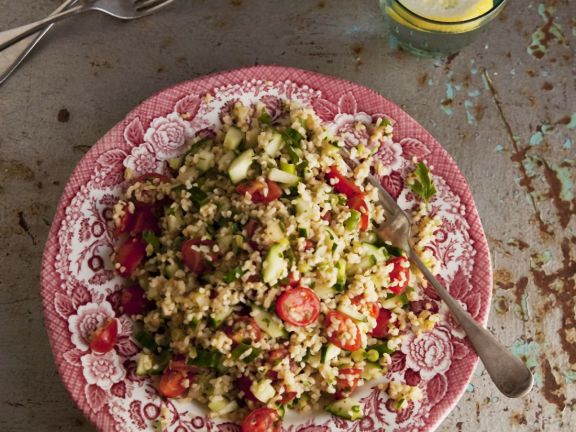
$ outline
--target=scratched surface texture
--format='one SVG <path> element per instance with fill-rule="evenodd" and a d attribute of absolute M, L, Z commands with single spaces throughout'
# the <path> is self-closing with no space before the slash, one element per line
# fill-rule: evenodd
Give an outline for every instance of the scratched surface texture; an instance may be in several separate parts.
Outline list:
<path fill-rule="evenodd" d="M 509 400 L 499 395 L 480 365 L 461 401 L 438 431 L 576 431 L 576 186 L 576 90 L 575 86 L 576 1 L 514 0 L 483 37 L 457 55 L 444 59 L 417 59 L 390 44 L 376 1 L 325 0 L 321 1 L 183 0 L 157 17 L 126 24 L 95 13 L 58 26 L 25 65 L 0 90 L 0 421 L 3 431 L 94 431 L 69 398 L 57 375 L 43 325 L 38 284 L 40 258 L 51 220 L 68 175 L 87 149 L 138 103 L 162 88 L 215 71 L 255 64 L 271 63 L 293 66 L 342 77 L 375 89 L 404 108 L 445 146 L 467 177 L 488 237 L 494 266 L 494 297 L 489 325 L 492 331 L 531 367 L 537 379 L 534 391 L 522 400 Z M 58 0 L 0 0 L 0 30 L 42 17 L 58 5 Z"/>

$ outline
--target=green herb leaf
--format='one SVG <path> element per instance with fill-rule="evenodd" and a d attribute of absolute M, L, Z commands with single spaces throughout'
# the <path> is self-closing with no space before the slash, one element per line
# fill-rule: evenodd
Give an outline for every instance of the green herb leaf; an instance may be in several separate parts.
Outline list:
<path fill-rule="evenodd" d="M 191 196 L 191 200 L 198 206 L 200 206 L 205 202 L 208 197 L 207 193 L 203 191 L 203 190 L 196 186 L 194 186 L 188 190 Z"/>
<path fill-rule="evenodd" d="M 153 247 L 155 252 L 159 252 L 160 250 L 160 242 L 158 238 L 154 232 L 149 230 L 145 230 L 142 234 L 142 237 L 145 242 Z"/>
<path fill-rule="evenodd" d="M 196 358 L 187 360 L 187 364 L 195 366 L 213 368 L 220 372 L 224 370 L 222 363 L 222 355 L 219 351 L 209 350 L 197 349 L 197 354 Z"/>
<path fill-rule="evenodd" d="M 156 343 L 153 335 L 143 330 L 142 330 L 134 335 L 136 341 L 142 348 L 146 348 L 152 352 L 155 352 L 157 348 L 157 344 Z"/>
<path fill-rule="evenodd" d="M 258 118 L 259 123 L 262 124 L 271 125 L 272 123 L 272 119 L 268 112 L 264 110 L 260 116 Z"/>
<path fill-rule="evenodd" d="M 223 277 L 223 281 L 227 283 L 230 283 L 240 278 L 244 272 L 241 267 L 237 267 L 226 273 Z"/>
<path fill-rule="evenodd" d="M 285 130 L 281 132 L 280 132 L 285 142 L 291 147 L 295 147 L 300 148 L 303 137 L 298 131 L 290 127 Z"/>
<path fill-rule="evenodd" d="M 420 162 L 416 165 L 414 173 L 416 178 L 413 182 L 409 184 L 410 189 L 427 203 L 428 203 L 430 198 L 436 193 L 436 189 L 433 183 L 428 169 L 424 163 Z"/>

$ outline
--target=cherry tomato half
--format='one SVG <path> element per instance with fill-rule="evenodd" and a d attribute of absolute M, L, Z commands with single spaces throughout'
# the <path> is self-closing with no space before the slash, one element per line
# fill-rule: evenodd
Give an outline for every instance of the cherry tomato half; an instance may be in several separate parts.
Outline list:
<path fill-rule="evenodd" d="M 360 330 L 352 319 L 347 315 L 339 311 L 331 311 L 326 314 L 325 325 L 327 336 L 330 342 L 344 350 L 355 351 L 362 347 Z"/>
<path fill-rule="evenodd" d="M 316 321 L 320 313 L 320 301 L 317 295 L 310 289 L 306 287 L 298 287 L 287 290 L 280 295 L 276 302 L 276 312 L 282 320 L 294 326 L 303 327 L 308 325 Z"/>
<path fill-rule="evenodd" d="M 130 231 L 133 225 L 134 221 L 134 214 L 129 211 L 129 203 L 123 201 L 120 203 L 123 212 L 121 217 L 119 219 L 115 219 L 115 232 L 117 236 Z"/>
<path fill-rule="evenodd" d="M 283 192 L 279 185 L 272 180 L 267 180 L 264 182 L 257 180 L 252 180 L 241 183 L 236 188 L 236 190 L 239 194 L 244 195 L 248 193 L 251 197 L 252 202 L 257 203 L 269 203 L 281 197 Z M 265 185 L 268 190 L 265 196 L 264 193 Z"/>
<path fill-rule="evenodd" d="M 243 375 L 238 378 L 235 382 L 236 387 L 244 393 L 244 399 L 255 402 L 259 402 L 258 401 L 250 389 L 253 382 L 252 379 Z"/>
<path fill-rule="evenodd" d="M 185 265 L 190 271 L 199 275 L 203 274 L 210 270 L 210 265 L 204 254 L 193 247 L 196 246 L 213 246 L 214 242 L 210 240 L 190 239 L 184 242 L 181 247 L 181 251 Z"/>
<path fill-rule="evenodd" d="M 378 315 L 376 319 L 376 324 L 375 328 L 371 331 L 370 336 L 377 338 L 384 338 L 388 337 L 389 333 L 389 325 L 392 314 L 390 310 L 384 308 L 380 308 Z"/>
<path fill-rule="evenodd" d="M 160 233 L 160 229 L 157 216 L 156 216 L 154 207 L 147 205 L 142 206 L 137 206 L 134 213 L 132 216 L 133 221 L 129 230 L 130 234 L 133 236 L 137 236 L 141 234 L 145 231 L 151 231 L 156 233 Z"/>
<path fill-rule="evenodd" d="M 359 212 L 361 216 L 360 219 L 360 231 L 366 231 L 369 226 L 369 217 L 368 208 L 364 198 L 364 194 L 358 194 L 351 197 L 349 197 L 347 203 L 349 208 L 353 209 Z"/>
<path fill-rule="evenodd" d="M 187 374 L 185 371 L 177 369 L 166 369 L 160 379 L 158 386 L 158 390 L 161 395 L 168 398 L 175 398 L 181 396 L 188 389 L 189 381 Z"/>
<path fill-rule="evenodd" d="M 92 333 L 90 337 L 90 347 L 92 351 L 102 354 L 111 351 L 114 347 L 116 343 L 118 334 L 118 323 L 116 319 L 110 319 Z"/>
<path fill-rule="evenodd" d="M 339 371 L 337 380 L 336 384 L 336 388 L 335 399 L 342 399 L 350 396 L 356 388 L 362 374 L 362 369 L 356 368 L 341 368 Z"/>
<path fill-rule="evenodd" d="M 248 240 L 252 240 L 252 238 L 260 225 L 260 223 L 255 219 L 249 219 L 245 226 L 244 227 L 245 232 L 246 230 L 246 235 Z"/>
<path fill-rule="evenodd" d="M 328 182 L 337 192 L 345 195 L 349 198 L 353 197 L 351 196 L 362 194 L 361 190 L 353 181 L 345 176 L 335 167 L 330 167 L 326 174 L 326 178 Z M 333 185 L 333 179 L 336 180 Z"/>
<path fill-rule="evenodd" d="M 244 420 L 241 428 L 242 432 L 279 432 L 281 429 L 281 421 L 277 412 L 278 411 L 264 407 L 253 410 Z"/>
<path fill-rule="evenodd" d="M 139 238 L 133 238 L 129 239 L 118 247 L 115 254 L 115 263 L 117 264 L 116 268 L 119 274 L 124 277 L 130 277 L 146 256 L 146 244 Z"/>
<path fill-rule="evenodd" d="M 402 256 L 390 258 L 386 263 L 386 265 L 393 264 L 394 266 L 390 273 L 390 283 L 389 290 L 396 294 L 401 294 L 405 290 L 409 283 L 410 277 L 410 265 L 408 259 Z"/>
<path fill-rule="evenodd" d="M 121 294 L 120 302 L 124 313 L 130 316 L 142 314 L 150 310 L 152 306 L 152 302 L 146 298 L 144 291 L 139 285 L 132 285 L 123 288 Z"/>
<path fill-rule="evenodd" d="M 359 295 L 351 299 L 352 304 L 359 306 L 362 310 L 367 312 L 371 316 L 376 319 L 378 316 L 380 307 L 377 302 L 371 302 L 365 301 L 363 304 L 364 295 Z"/>

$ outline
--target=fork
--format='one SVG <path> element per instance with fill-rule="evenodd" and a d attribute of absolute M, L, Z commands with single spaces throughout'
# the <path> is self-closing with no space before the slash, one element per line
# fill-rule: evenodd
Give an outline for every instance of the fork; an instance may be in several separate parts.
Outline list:
<path fill-rule="evenodd" d="M 3 50 L 0 50 L 0 86 L 4 83 L 24 61 L 25 59 L 40 42 L 43 38 L 52 28 L 55 24 L 49 24 L 38 32 L 23 39 L 9 47 Z M 51 14 L 56 14 L 66 9 L 78 0 L 66 0 Z"/>
<path fill-rule="evenodd" d="M 38 31 L 48 25 L 68 17 L 74 15 L 89 11 L 98 11 L 123 20 L 130 20 L 140 18 L 156 12 L 173 2 L 175 0 L 85 0 L 81 4 L 71 7 L 64 11 L 47 17 L 39 21 L 2 32 L 0 32 L 0 50 L 1 50 L 17 42 L 23 38 Z"/>
<path fill-rule="evenodd" d="M 499 390 L 508 397 L 520 397 L 528 393 L 533 385 L 533 375 L 525 364 L 502 345 L 491 333 L 474 320 L 450 294 L 442 284 L 438 281 L 421 260 L 410 243 L 411 233 L 411 222 L 408 216 L 374 176 L 370 175 L 366 179 L 377 189 L 379 196 L 379 201 L 385 213 L 385 221 L 377 228 L 376 233 L 381 240 L 389 242 L 403 250 L 426 278 L 434 287 L 441 298 L 447 305 L 464 330 L 471 344 L 481 359 L 488 373 Z M 345 150 L 341 149 L 341 154 L 349 166 L 355 167 L 359 164 Z"/>

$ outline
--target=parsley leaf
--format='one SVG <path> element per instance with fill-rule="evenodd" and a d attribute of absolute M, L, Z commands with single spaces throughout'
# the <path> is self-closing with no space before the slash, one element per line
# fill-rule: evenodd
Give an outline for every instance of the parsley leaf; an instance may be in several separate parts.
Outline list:
<path fill-rule="evenodd" d="M 159 252 L 160 250 L 160 242 L 158 238 L 154 232 L 150 230 L 146 230 L 142 233 L 142 237 L 144 241 L 148 244 L 152 246 L 155 252 Z"/>
<path fill-rule="evenodd" d="M 416 178 L 409 185 L 410 189 L 421 198 L 428 204 L 430 198 L 436 193 L 436 189 L 433 183 L 428 169 L 424 163 L 420 162 L 416 166 L 414 173 Z"/>
<path fill-rule="evenodd" d="M 230 283 L 240 278 L 244 272 L 242 268 L 241 267 L 237 267 L 226 273 L 223 277 L 223 281 L 227 283 Z"/>
<path fill-rule="evenodd" d="M 187 189 L 191 196 L 190 197 L 190 198 L 195 205 L 200 206 L 206 201 L 208 197 L 207 193 L 203 191 L 203 190 L 196 186 L 191 187 L 193 188 Z"/>
<path fill-rule="evenodd" d="M 270 115 L 267 111 L 264 110 L 258 118 L 258 120 L 260 124 L 271 125 L 272 123 L 272 119 Z"/>

